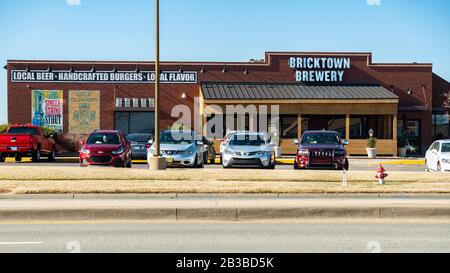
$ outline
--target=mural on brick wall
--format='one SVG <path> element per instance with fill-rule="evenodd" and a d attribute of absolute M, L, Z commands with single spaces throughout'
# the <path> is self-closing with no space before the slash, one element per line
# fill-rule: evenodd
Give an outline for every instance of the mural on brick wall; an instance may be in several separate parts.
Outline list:
<path fill-rule="evenodd" d="M 95 130 L 100 129 L 100 91 L 86 91 L 71 90 L 69 93 L 69 133 L 74 134 L 88 134 Z"/>
<path fill-rule="evenodd" d="M 52 128 L 59 132 L 63 131 L 63 90 L 32 90 L 32 124 L 34 125 Z"/>

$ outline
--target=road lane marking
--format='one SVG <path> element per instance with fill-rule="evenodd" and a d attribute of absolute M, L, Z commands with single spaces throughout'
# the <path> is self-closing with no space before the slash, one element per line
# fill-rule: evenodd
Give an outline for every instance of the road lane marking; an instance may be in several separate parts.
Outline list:
<path fill-rule="evenodd" d="M 9 245 L 13 246 L 20 245 L 41 245 L 44 243 L 42 242 L 0 242 L 0 246 L 4 245 L 9 246 Z"/>

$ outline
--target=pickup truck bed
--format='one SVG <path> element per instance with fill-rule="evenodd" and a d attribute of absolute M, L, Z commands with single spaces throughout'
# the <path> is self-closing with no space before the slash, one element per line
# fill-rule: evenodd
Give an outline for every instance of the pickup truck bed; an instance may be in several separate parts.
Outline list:
<path fill-rule="evenodd" d="M 6 157 L 15 157 L 16 161 L 21 161 L 22 157 L 31 156 L 34 162 L 36 162 L 40 160 L 41 155 L 47 156 L 51 162 L 55 159 L 55 143 L 53 139 L 46 137 L 40 127 L 29 125 L 16 125 L 9 128 L 6 134 L 0 134 L 0 162 L 4 162 Z"/>

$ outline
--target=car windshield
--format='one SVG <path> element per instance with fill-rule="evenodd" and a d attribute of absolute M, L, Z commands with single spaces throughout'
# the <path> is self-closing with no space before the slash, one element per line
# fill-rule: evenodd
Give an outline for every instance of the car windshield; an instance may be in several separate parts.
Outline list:
<path fill-rule="evenodd" d="M 148 134 L 131 134 L 127 136 L 127 140 L 128 140 L 132 142 L 143 142 L 148 143 L 148 141 L 152 139 L 152 135 Z"/>
<path fill-rule="evenodd" d="M 230 142 L 230 145 L 235 146 L 261 146 L 266 144 L 266 142 L 262 136 L 263 135 L 259 135 L 251 134 L 253 135 L 247 134 L 238 134 L 234 135 Z"/>
<path fill-rule="evenodd" d="M 302 140 L 302 144 L 311 145 L 319 144 L 324 145 L 339 145 L 340 141 L 338 135 L 334 134 L 324 133 L 319 133 L 315 134 L 305 134 Z"/>
<path fill-rule="evenodd" d="M 441 152 L 444 153 L 450 153 L 450 143 L 442 143 L 442 145 Z"/>
<path fill-rule="evenodd" d="M 37 132 L 36 128 L 26 127 L 13 127 L 8 130 L 8 134 L 15 134 L 19 135 L 23 134 L 28 135 L 36 135 L 37 133 Z"/>
<path fill-rule="evenodd" d="M 88 144 L 90 145 L 95 144 L 106 144 L 119 145 L 120 143 L 120 139 L 118 134 L 108 134 L 94 133 L 88 138 L 87 143 Z"/>
<path fill-rule="evenodd" d="M 161 144 L 168 144 L 187 145 L 192 144 L 194 140 L 193 139 L 193 135 L 190 133 L 170 132 L 165 132 L 161 134 L 160 141 Z"/>
<path fill-rule="evenodd" d="M 231 139 L 231 137 L 236 133 L 232 132 L 228 132 L 230 133 L 227 133 L 224 139 L 227 140 Z"/>

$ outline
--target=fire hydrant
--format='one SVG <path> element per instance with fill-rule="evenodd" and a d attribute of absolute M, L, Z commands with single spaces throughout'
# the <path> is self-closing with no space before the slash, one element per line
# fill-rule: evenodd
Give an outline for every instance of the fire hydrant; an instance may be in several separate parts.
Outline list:
<path fill-rule="evenodd" d="M 377 169 L 377 175 L 376 173 L 375 178 L 377 178 L 379 182 L 379 185 L 385 185 L 385 178 L 389 176 L 388 175 L 382 165 L 380 164 Z"/>

